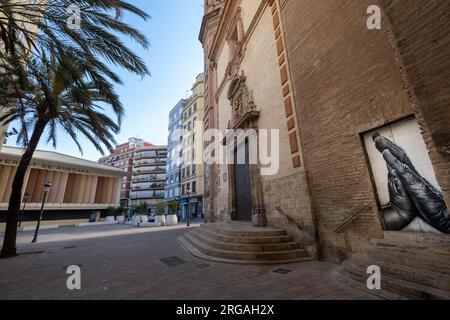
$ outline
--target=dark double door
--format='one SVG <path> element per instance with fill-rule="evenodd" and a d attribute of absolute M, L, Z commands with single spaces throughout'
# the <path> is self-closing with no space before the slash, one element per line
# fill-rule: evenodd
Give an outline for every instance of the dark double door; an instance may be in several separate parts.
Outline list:
<path fill-rule="evenodd" d="M 243 143 L 235 149 L 234 158 L 234 174 L 235 210 L 235 219 L 242 221 L 251 221 L 252 209 L 251 180 L 248 141 Z"/>

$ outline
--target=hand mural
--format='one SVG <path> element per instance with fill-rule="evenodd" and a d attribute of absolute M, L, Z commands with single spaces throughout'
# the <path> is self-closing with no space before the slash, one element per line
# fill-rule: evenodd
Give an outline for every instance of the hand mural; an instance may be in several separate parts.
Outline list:
<path fill-rule="evenodd" d="M 418 216 L 419 216 L 429 224 L 441 232 L 450 234 L 450 217 L 449 212 L 444 200 L 442 193 L 418 173 L 405 151 L 400 147 L 395 144 L 378 133 L 373 136 L 376 148 L 382 153 L 387 165 L 388 171 L 388 187 L 390 199 L 389 205 L 385 208 L 383 213 L 387 228 L 390 230 L 401 230 L 407 226 Z"/>

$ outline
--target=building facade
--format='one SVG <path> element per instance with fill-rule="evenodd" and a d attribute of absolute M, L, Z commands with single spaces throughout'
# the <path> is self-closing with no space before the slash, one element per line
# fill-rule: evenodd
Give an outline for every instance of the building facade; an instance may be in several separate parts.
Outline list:
<path fill-rule="evenodd" d="M 203 217 L 203 211 L 204 177 L 204 165 L 202 160 L 203 150 L 203 133 L 204 101 L 204 73 L 198 75 L 192 89 L 192 94 L 189 98 L 183 110 L 182 122 L 183 128 L 181 174 L 181 194 L 184 199 L 183 204 L 182 216 L 186 217 L 187 212 L 190 212 L 191 216 L 196 217 Z"/>
<path fill-rule="evenodd" d="M 150 146 L 137 148 L 134 153 L 134 160 L 132 176 L 131 191 L 130 205 L 134 206 L 146 203 L 148 206 L 150 214 L 155 213 L 158 204 L 163 202 L 165 189 L 167 157 L 167 146 Z"/>
<path fill-rule="evenodd" d="M 25 211 L 23 215 L 23 226 L 34 225 L 43 199 L 44 184 L 51 182 L 51 188 L 46 197 L 45 207 L 44 224 L 58 224 L 63 225 L 90 221 L 92 213 L 107 215 L 107 207 L 119 206 L 120 184 L 124 175 L 123 170 L 54 152 L 36 150 L 25 177 L 22 194 L 25 202 L 25 195 L 27 195 Z M 0 152 L 0 225 L 6 222 L 6 214 L 14 176 L 22 154 L 22 149 L 3 146 Z"/>
<path fill-rule="evenodd" d="M 181 99 L 171 111 L 169 115 L 169 131 L 167 152 L 166 183 L 164 201 L 167 203 L 171 201 L 179 201 L 181 196 L 181 172 L 180 168 L 181 164 L 181 158 L 180 154 L 182 150 L 182 130 L 183 126 L 182 122 L 183 112 L 187 102 L 187 99 Z"/>
<path fill-rule="evenodd" d="M 375 239 L 383 239 L 387 232 L 429 234 L 445 239 L 450 230 L 448 207 L 450 200 L 449 168 L 450 114 L 448 110 L 449 85 L 448 36 L 449 3 L 440 1 L 429 1 L 425 8 L 395 0 L 379 1 L 381 28 L 369 28 L 368 8 L 374 8 L 369 0 L 344 1 L 337 12 L 335 3 L 326 1 L 292 0 L 228 0 L 224 1 L 205 1 L 205 13 L 200 34 L 205 54 L 205 128 L 220 128 L 228 157 L 235 160 L 239 150 L 251 150 L 248 140 L 267 141 L 261 129 L 278 129 L 279 152 L 279 169 L 276 174 L 260 175 L 262 163 L 245 165 L 234 162 L 208 166 L 206 183 L 210 192 L 205 197 L 207 221 L 252 220 L 255 225 L 274 225 L 286 229 L 300 242 L 309 246 L 310 252 L 326 260 L 341 262 Z M 227 129 L 254 129 L 253 133 L 243 139 L 228 140 Z"/>
<path fill-rule="evenodd" d="M 308 175 L 322 256 L 328 260 L 340 263 L 372 239 L 386 238 L 388 232 L 395 232 L 397 237 L 413 233 L 419 237 L 424 234 L 440 237 L 445 242 L 450 232 L 450 216 L 447 211 L 450 204 L 450 114 L 448 104 L 450 93 L 450 61 L 445 57 L 450 54 L 448 34 L 450 27 L 447 22 L 450 16 L 450 3 L 443 1 L 427 1 L 426 7 L 419 3 L 394 0 L 377 1 L 381 19 L 380 29 L 369 29 L 366 23 L 370 15 L 366 11 L 374 2 L 364 0 L 344 1 L 337 15 L 332 2 L 302 1 L 289 0 L 285 1 L 273 1 L 275 27 L 274 32 L 279 35 L 279 52 L 285 57 L 288 64 L 288 81 L 301 140 L 306 171 Z M 423 245 L 435 247 L 436 243 L 427 243 L 426 236 Z M 412 170 L 415 177 L 413 182 L 408 175 Z M 398 207 L 400 198 L 407 200 Z"/>
<path fill-rule="evenodd" d="M 279 57 L 279 46 L 274 36 L 272 9 L 268 1 L 205 1 L 205 16 L 200 34 L 205 50 L 205 61 L 208 83 L 207 94 L 208 116 L 204 118 L 204 127 L 210 129 L 218 129 L 221 136 L 213 139 L 216 143 L 208 152 L 217 155 L 222 152 L 214 173 L 209 172 L 211 193 L 207 197 L 212 209 L 207 211 L 207 221 L 252 221 L 255 226 L 273 225 L 285 228 L 300 242 L 304 245 L 313 257 L 316 253 L 315 231 L 306 174 L 303 164 L 293 101 L 287 102 L 289 97 L 285 87 L 287 81 L 285 72 L 280 74 L 280 66 L 283 62 Z M 269 163 L 264 164 L 256 159 L 251 159 L 256 149 L 269 149 L 267 155 L 279 155 L 278 159 L 273 158 Z M 286 114 L 291 115 L 290 119 L 286 120 Z"/>
<path fill-rule="evenodd" d="M 122 207 L 129 208 L 131 201 L 131 192 L 132 174 L 134 166 L 134 159 L 135 151 L 139 148 L 145 147 L 152 146 L 152 144 L 141 139 L 137 138 L 130 138 L 128 142 L 123 144 L 117 145 L 115 151 L 108 156 L 99 159 L 99 163 L 112 166 L 113 167 L 121 169 L 126 173 L 121 183 L 120 203 Z"/>
<path fill-rule="evenodd" d="M 218 110 L 217 101 L 215 95 L 217 91 L 217 82 L 215 68 L 216 68 L 215 61 L 209 59 L 221 18 L 222 13 L 225 2 L 224 0 L 217 0 L 205 2 L 205 14 L 203 18 L 199 39 L 203 46 L 204 51 L 205 79 L 205 108 L 203 121 L 205 132 L 212 128 L 218 128 Z M 219 190 L 219 167 L 217 163 L 205 163 L 205 182 L 204 203 L 203 207 L 205 220 L 207 222 L 214 222 L 215 215 L 214 212 L 217 212 L 217 204 L 216 200 Z M 204 147 L 206 151 L 211 145 L 209 138 L 205 136 Z"/>

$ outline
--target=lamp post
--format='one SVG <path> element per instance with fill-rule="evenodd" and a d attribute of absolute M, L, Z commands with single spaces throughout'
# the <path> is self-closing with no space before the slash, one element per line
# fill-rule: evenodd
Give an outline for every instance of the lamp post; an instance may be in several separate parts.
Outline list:
<path fill-rule="evenodd" d="M 18 227 L 21 227 L 22 219 L 23 219 L 23 215 L 25 211 L 28 199 L 29 199 L 30 195 L 30 193 L 29 192 L 25 192 L 24 197 L 24 204 L 21 212 L 19 218 L 19 223 Z"/>
<path fill-rule="evenodd" d="M 39 220 L 38 220 L 34 236 L 32 243 L 36 243 L 37 241 L 40 224 L 43 217 L 44 206 L 47 194 L 50 192 L 51 187 L 51 183 L 49 182 L 48 182 L 44 184 L 44 192 L 41 207 Z"/>
<path fill-rule="evenodd" d="M 187 227 L 190 227 L 190 184 L 188 184 L 187 187 L 187 197 L 188 195 L 187 202 L 188 202 L 187 207 Z"/>

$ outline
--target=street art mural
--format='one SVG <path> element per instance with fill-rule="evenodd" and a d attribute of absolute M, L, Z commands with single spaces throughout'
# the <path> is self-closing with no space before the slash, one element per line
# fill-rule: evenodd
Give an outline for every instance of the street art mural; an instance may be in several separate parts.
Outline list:
<path fill-rule="evenodd" d="M 379 199 L 386 228 L 389 230 L 440 233 L 450 234 L 450 215 L 438 183 L 416 120 L 412 118 L 391 124 L 365 134 L 364 140 Z"/>

